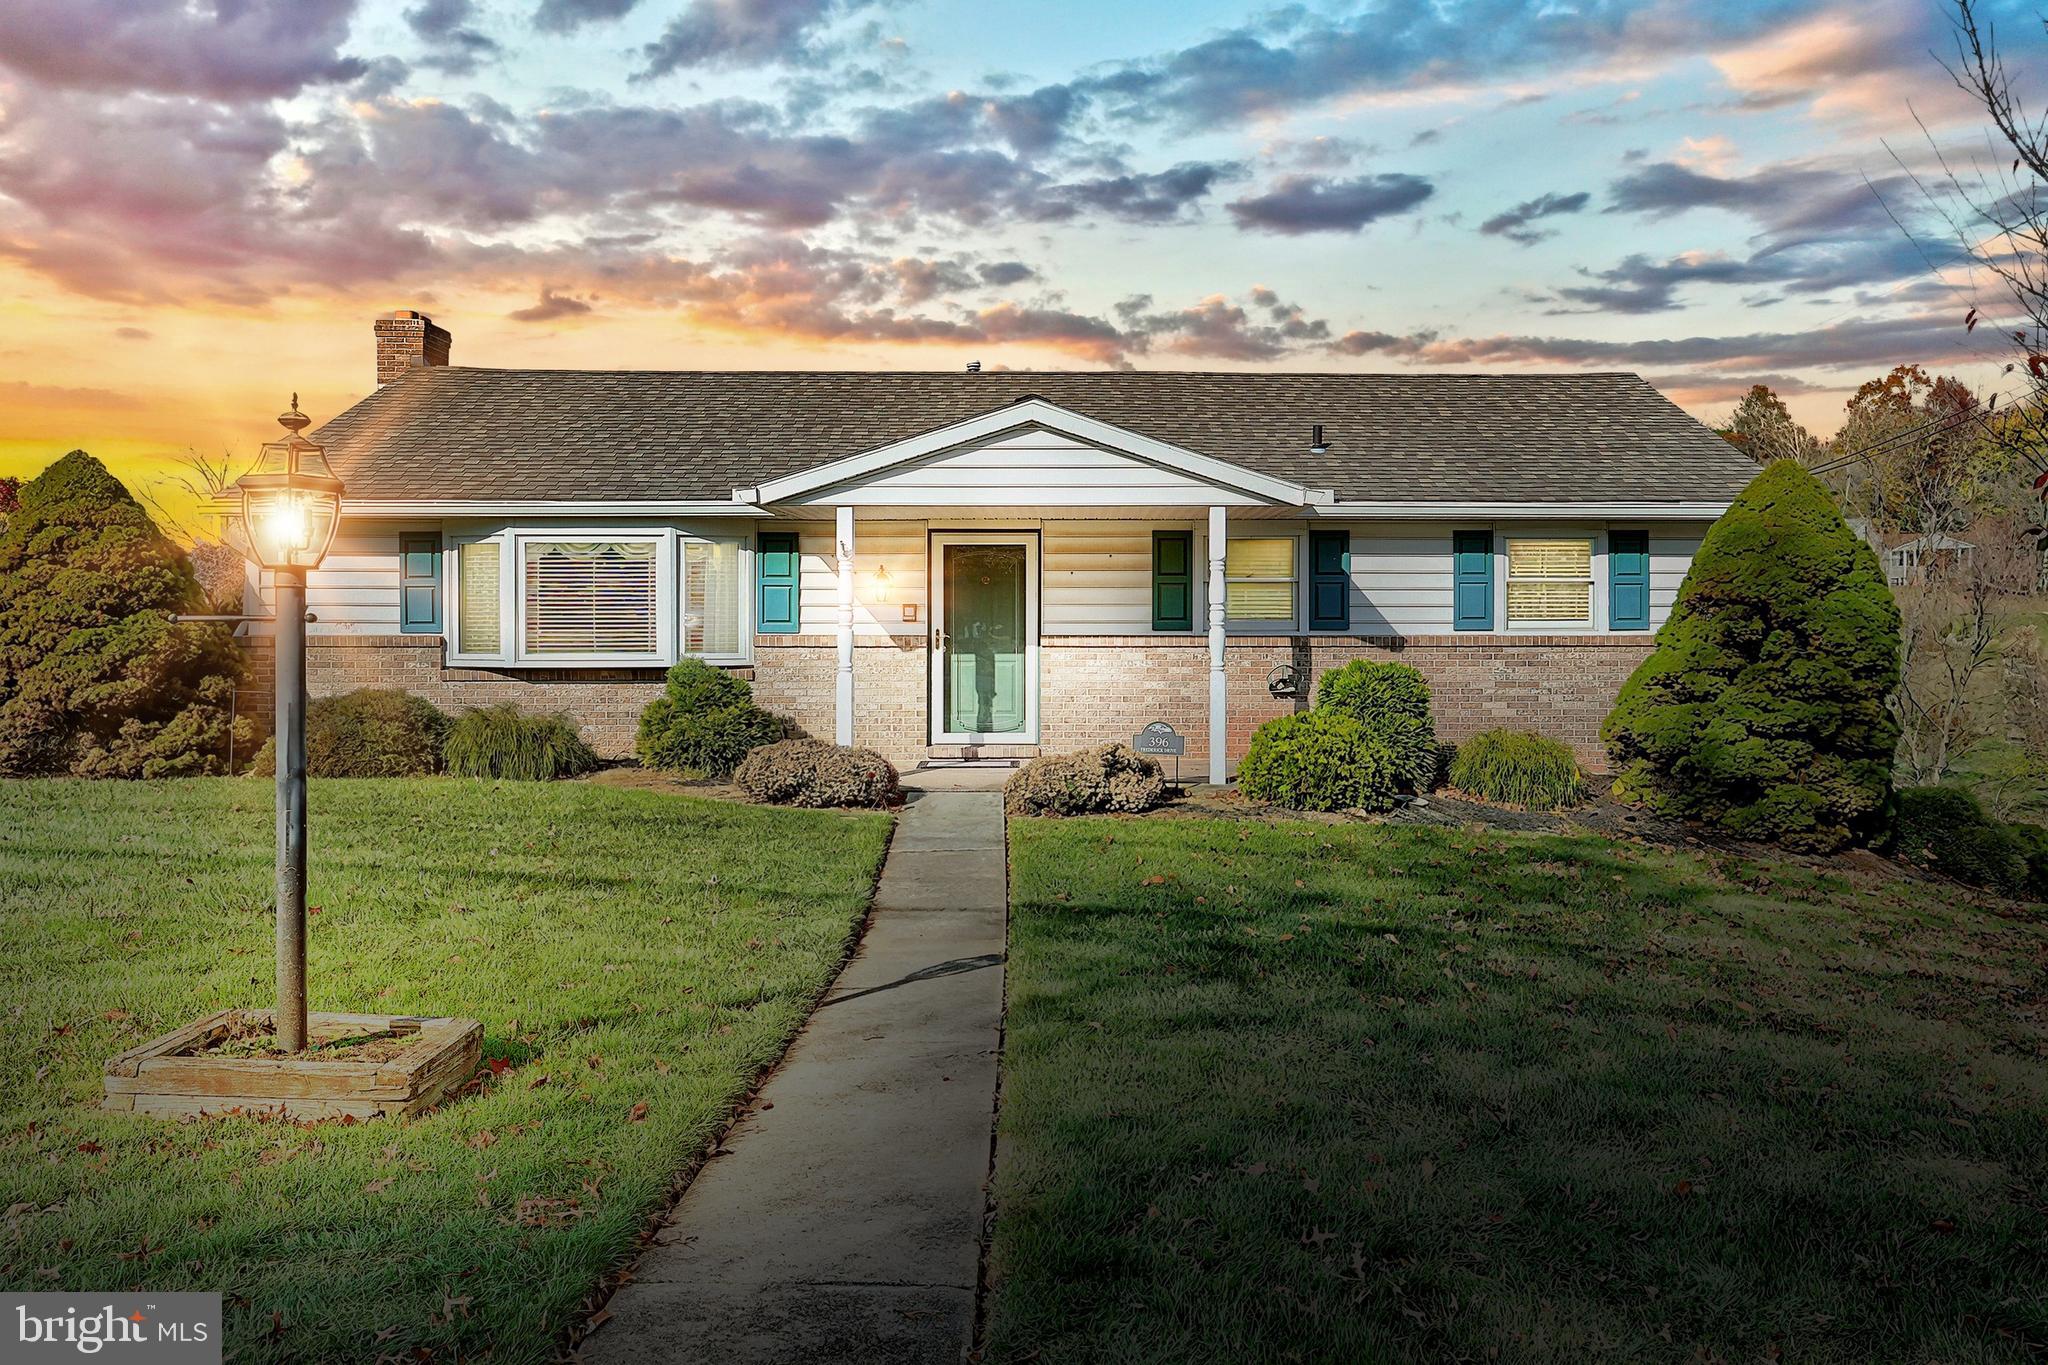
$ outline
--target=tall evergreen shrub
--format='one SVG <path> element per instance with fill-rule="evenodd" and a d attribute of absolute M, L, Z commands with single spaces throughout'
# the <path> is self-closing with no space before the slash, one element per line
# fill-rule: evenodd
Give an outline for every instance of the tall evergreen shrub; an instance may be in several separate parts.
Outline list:
<path fill-rule="evenodd" d="M 1899 733 L 1885 703 L 1899 676 L 1899 614 L 1872 549 L 1849 529 L 1825 488 L 1795 461 L 1773 463 L 1755 479 L 1705 537 L 1652 653 L 1623 686 L 1602 732 L 1617 774 L 1615 793 L 1668 815 L 1700 819 L 1734 835 L 1822 851 L 1883 836 L 1889 824 L 1892 757 Z"/>

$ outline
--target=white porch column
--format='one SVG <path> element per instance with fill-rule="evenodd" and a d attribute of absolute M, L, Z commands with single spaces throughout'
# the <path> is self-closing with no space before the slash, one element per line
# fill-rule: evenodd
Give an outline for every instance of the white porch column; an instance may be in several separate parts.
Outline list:
<path fill-rule="evenodd" d="M 1227 688 L 1225 653 L 1226 585 L 1225 581 L 1226 527 L 1226 509 L 1220 505 L 1209 508 L 1207 547 L 1209 587 L 1208 592 L 1208 637 L 1210 660 L 1209 752 L 1210 782 L 1220 785 L 1227 781 Z"/>
<path fill-rule="evenodd" d="M 836 706 L 835 715 L 835 742 L 849 747 L 854 742 L 854 570 L 855 538 L 854 507 L 841 506 L 836 509 L 836 554 L 838 581 Z"/>

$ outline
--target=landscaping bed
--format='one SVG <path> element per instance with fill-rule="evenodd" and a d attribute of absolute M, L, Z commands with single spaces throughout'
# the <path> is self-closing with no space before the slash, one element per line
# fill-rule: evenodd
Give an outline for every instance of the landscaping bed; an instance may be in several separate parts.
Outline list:
<path fill-rule="evenodd" d="M 458 1094 L 416 1119 L 300 1124 L 240 1116 L 179 1123 L 99 1110 L 106 1060 L 190 1020 L 271 1003 L 272 798 L 268 782 L 211 779 L 158 783 L 0 782 L 0 990 L 14 1011 L 0 1049 L 0 1204 L 8 1209 L 0 1282 L 11 1290 L 216 1290 L 227 1297 L 227 1347 L 235 1361 L 550 1361 L 603 1278 L 630 1258 L 642 1233 L 793 1035 L 842 958 L 865 911 L 888 834 L 887 816 L 767 809 L 586 783 L 496 783 L 443 778 L 312 783 L 308 977 L 314 1008 L 382 1017 L 468 1016 L 483 1021 L 482 1066 Z"/>
<path fill-rule="evenodd" d="M 1013 912 L 989 1318 L 989 1360 L 2024 1360 L 2048 1345 L 2048 1151 L 2039 1117 L 2048 1107 L 2048 928 L 2016 902 L 1704 848 L 1675 852 L 1596 839 L 1333 821 L 1103 818 L 1011 822 Z"/>

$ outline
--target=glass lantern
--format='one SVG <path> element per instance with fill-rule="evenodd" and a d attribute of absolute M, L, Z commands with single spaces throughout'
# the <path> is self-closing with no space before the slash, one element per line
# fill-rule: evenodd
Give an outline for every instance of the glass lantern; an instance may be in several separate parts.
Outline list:
<path fill-rule="evenodd" d="M 322 563 L 338 524 L 343 485 L 326 460 L 323 447 L 301 435 L 311 419 L 299 411 L 295 393 L 290 411 L 277 417 L 288 435 L 263 447 L 256 468 L 236 482 L 242 499 L 242 518 L 251 552 L 262 566 L 275 571 L 312 569 Z"/>

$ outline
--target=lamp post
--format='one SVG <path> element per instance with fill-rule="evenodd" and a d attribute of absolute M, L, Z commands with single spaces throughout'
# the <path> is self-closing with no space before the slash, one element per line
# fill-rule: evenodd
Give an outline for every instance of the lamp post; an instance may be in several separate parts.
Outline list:
<path fill-rule="evenodd" d="M 343 486 L 327 462 L 322 447 L 301 435 L 311 420 L 299 410 L 295 393 L 290 411 L 277 417 L 287 436 L 264 446 L 255 469 L 236 482 L 242 501 L 242 522 L 252 554 L 273 575 L 276 665 L 276 1046 L 289 1053 L 304 1050 L 307 1029 L 305 914 L 307 819 L 305 640 L 306 572 L 323 560 L 337 524 Z"/>

